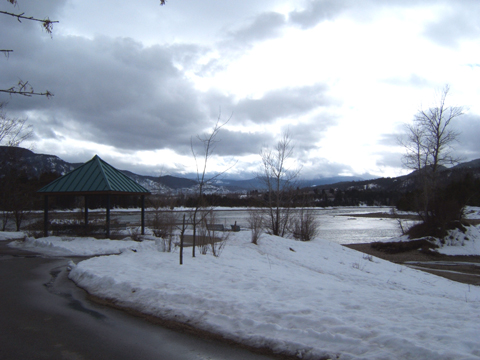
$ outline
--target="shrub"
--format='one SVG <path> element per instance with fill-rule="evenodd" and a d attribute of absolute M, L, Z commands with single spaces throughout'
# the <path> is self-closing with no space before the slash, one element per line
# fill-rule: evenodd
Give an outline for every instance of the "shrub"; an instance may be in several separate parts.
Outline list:
<path fill-rule="evenodd" d="M 290 230 L 294 238 L 301 241 L 309 241 L 316 237 L 318 233 L 318 220 L 315 216 L 313 210 L 309 209 L 301 208 L 295 216 L 291 219 Z"/>
<path fill-rule="evenodd" d="M 257 245 L 259 240 L 262 233 L 263 225 L 263 219 L 262 214 L 258 211 L 254 209 L 249 209 L 248 214 L 248 223 L 251 230 L 251 241 L 252 243 Z"/>

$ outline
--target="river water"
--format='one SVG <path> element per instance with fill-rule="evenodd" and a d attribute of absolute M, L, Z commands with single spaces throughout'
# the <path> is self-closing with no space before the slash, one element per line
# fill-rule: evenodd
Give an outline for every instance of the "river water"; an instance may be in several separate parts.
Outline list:
<path fill-rule="evenodd" d="M 312 210 L 318 221 L 318 237 L 323 239 L 342 244 L 363 243 L 367 243 L 377 241 L 384 241 L 401 235 L 401 231 L 397 220 L 386 217 L 361 217 L 362 214 L 379 213 L 390 214 L 391 207 L 339 207 L 337 208 L 320 208 Z M 228 209 L 222 208 L 214 211 L 215 215 L 215 223 L 222 224 L 227 228 L 235 224 L 239 225 L 243 231 L 248 231 L 248 210 L 244 209 Z M 111 215 L 113 221 L 126 226 L 138 226 L 140 223 L 140 211 L 122 210 L 112 210 Z M 91 217 L 97 216 L 104 217 L 104 210 L 91 211 Z M 153 217 L 153 211 L 146 211 L 146 226 Z M 178 224 L 180 224 L 184 211 L 175 211 Z M 67 213 L 63 213 L 63 216 L 72 217 Z M 404 222 L 404 226 L 412 225 Z M 40 214 L 36 215 L 40 218 Z"/>
<path fill-rule="evenodd" d="M 338 208 L 318 209 L 313 210 L 319 225 L 317 237 L 341 244 L 366 243 L 377 241 L 384 241 L 402 234 L 397 220 L 388 218 L 376 217 L 360 217 L 357 215 L 373 213 L 382 213 L 389 214 L 392 209 L 388 207 L 342 207 Z M 216 217 L 219 223 L 225 223 L 228 227 L 236 222 L 243 229 L 248 229 L 248 212 L 244 210 L 220 210 L 216 212 Z"/>

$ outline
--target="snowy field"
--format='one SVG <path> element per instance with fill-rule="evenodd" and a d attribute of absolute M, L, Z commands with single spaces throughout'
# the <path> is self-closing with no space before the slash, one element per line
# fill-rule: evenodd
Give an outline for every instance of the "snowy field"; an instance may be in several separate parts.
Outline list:
<path fill-rule="evenodd" d="M 51 255 L 88 255 L 116 254 L 96 257 L 71 265 L 70 278 L 92 294 L 113 300 L 119 304 L 156 316 L 185 323 L 252 346 L 272 348 L 276 352 L 295 355 L 303 359 L 480 359 L 480 287 L 457 283 L 440 277 L 378 259 L 344 247 L 335 242 L 318 238 L 308 243 L 264 235 L 257 245 L 251 244 L 249 231 L 231 234 L 220 257 L 201 255 L 191 258 L 191 247 L 185 250 L 184 265 L 179 265 L 178 249 L 171 253 L 163 252 L 161 243 L 148 239 L 140 243 L 129 240 L 97 240 L 90 238 L 64 238 L 54 237 L 13 241 L 10 245 Z M 453 232 L 449 243 L 440 251 L 448 253 L 480 254 L 480 232 L 478 227 L 471 227 L 466 234 Z M 478 209 L 473 209 L 468 215 L 473 218 L 479 215 Z M 2 238 L 25 237 L 15 232 Z"/>

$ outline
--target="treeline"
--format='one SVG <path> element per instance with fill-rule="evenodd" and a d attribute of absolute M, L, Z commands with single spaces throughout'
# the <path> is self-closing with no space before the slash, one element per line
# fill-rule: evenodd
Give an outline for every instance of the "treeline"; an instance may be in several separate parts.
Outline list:
<path fill-rule="evenodd" d="M 298 207 L 358 206 L 362 205 L 373 206 L 396 206 L 399 210 L 414 211 L 418 208 L 419 190 L 415 190 L 404 192 L 383 190 L 376 188 L 361 189 L 352 187 L 348 189 L 321 189 L 317 188 L 297 189 L 291 190 L 293 195 L 288 197 L 289 203 L 283 206 Z M 59 177 L 59 174 L 51 172 L 43 173 L 38 177 L 27 176 L 28 172 L 20 166 L 4 167 L 0 178 L 0 209 L 3 215 L 7 212 L 13 214 L 31 210 L 42 210 L 44 206 L 44 199 L 37 191 Z M 203 194 L 200 200 L 193 194 L 157 195 L 151 195 L 147 197 L 147 206 L 162 207 L 195 207 L 199 200 L 206 206 L 237 207 L 259 207 L 267 201 L 268 194 L 254 189 L 246 194 Z M 438 203 L 447 206 L 453 206 L 457 198 L 462 203 L 474 206 L 480 206 L 480 179 L 476 178 L 471 174 L 466 174 L 462 180 L 457 180 L 445 186 L 438 196 Z M 49 209 L 71 209 L 85 206 L 83 196 L 58 195 L 49 197 Z M 112 207 L 125 208 L 136 208 L 141 205 L 139 196 L 112 196 L 110 202 Z M 105 208 L 107 204 L 106 196 L 90 196 L 89 201 L 89 209 Z"/>
<path fill-rule="evenodd" d="M 466 205 L 475 206 L 480 206 L 480 178 L 475 178 L 472 174 L 468 173 L 462 179 L 453 181 L 448 184 L 443 186 L 437 191 L 433 200 L 434 207 L 433 211 L 439 212 L 448 211 L 442 209 L 447 208 L 457 209 Z M 410 211 L 416 211 L 423 205 L 421 201 L 422 197 L 422 189 L 418 189 L 416 190 L 407 192 L 403 194 L 396 204 L 396 206 L 399 210 Z"/>

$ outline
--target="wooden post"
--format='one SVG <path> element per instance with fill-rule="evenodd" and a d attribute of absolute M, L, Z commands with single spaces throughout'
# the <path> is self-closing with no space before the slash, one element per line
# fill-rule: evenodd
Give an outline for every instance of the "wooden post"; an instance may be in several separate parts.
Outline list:
<path fill-rule="evenodd" d="M 44 237 L 48 237 L 48 199 L 48 195 L 45 195 L 44 198 Z"/>
<path fill-rule="evenodd" d="M 184 241 L 185 223 L 185 214 L 183 214 L 183 221 L 182 228 L 180 236 L 180 265 L 184 264 L 183 263 L 183 249 Z"/>
<path fill-rule="evenodd" d="M 141 212 L 141 235 L 145 235 L 145 195 L 142 195 L 141 198 L 142 211 Z"/>
<path fill-rule="evenodd" d="M 107 197 L 106 217 L 106 238 L 110 238 L 110 199 L 110 194 L 108 194 Z"/>

